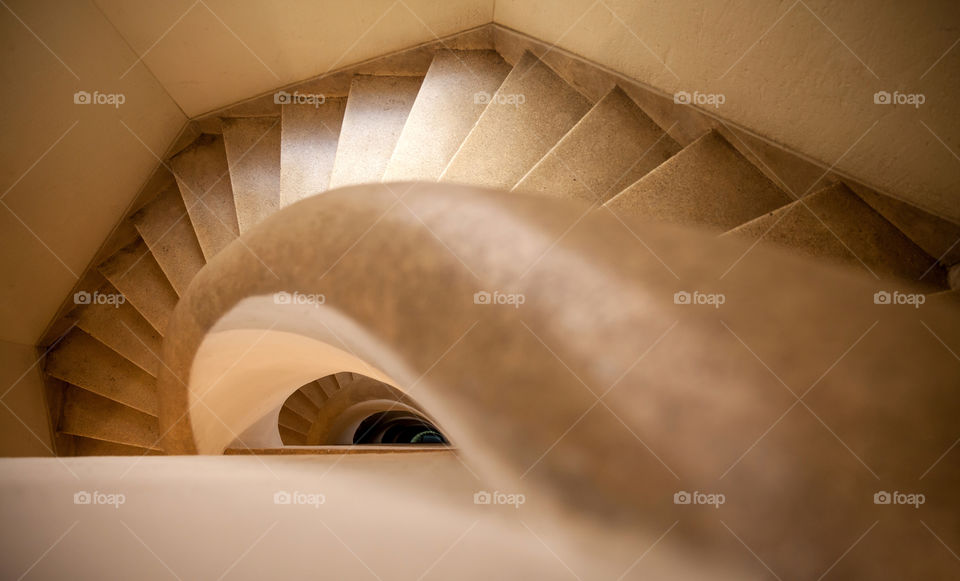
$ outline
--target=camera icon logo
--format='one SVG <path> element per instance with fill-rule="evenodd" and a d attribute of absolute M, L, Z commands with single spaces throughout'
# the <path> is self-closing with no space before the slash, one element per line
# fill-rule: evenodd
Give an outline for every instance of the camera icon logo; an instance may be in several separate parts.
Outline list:
<path fill-rule="evenodd" d="M 882 505 L 891 504 L 892 498 L 891 494 L 886 491 L 879 491 L 874 494 L 873 499 L 874 504 Z"/>
<path fill-rule="evenodd" d="M 691 504 L 692 498 L 691 493 L 684 491 L 677 491 L 673 496 L 673 500 L 674 504 L 681 505 Z"/>
<path fill-rule="evenodd" d="M 92 295 L 87 291 L 80 291 L 74 294 L 74 303 L 77 305 L 84 305 L 91 304 L 92 300 Z"/>
<path fill-rule="evenodd" d="M 481 505 L 487 505 L 491 504 L 492 500 L 492 494 L 486 491 L 477 491 L 473 496 L 474 504 Z"/>
<path fill-rule="evenodd" d="M 273 498 L 274 504 L 281 505 L 289 505 L 292 501 L 292 497 L 290 493 L 286 491 L 278 491 L 274 493 Z"/>
<path fill-rule="evenodd" d="M 73 100 L 74 104 L 91 104 L 91 94 L 88 92 L 80 90 L 73 94 Z"/>
<path fill-rule="evenodd" d="M 291 94 L 285 91 L 281 90 L 274 94 L 274 103 L 279 105 L 290 104 L 292 103 L 292 98 Z"/>
<path fill-rule="evenodd" d="M 881 305 L 886 305 L 891 304 L 891 294 L 887 291 L 877 291 L 873 296 L 874 304 Z"/>
<path fill-rule="evenodd" d="M 474 94 L 474 104 L 485 105 L 491 103 L 491 94 L 485 91 L 481 91 Z"/>
<path fill-rule="evenodd" d="M 674 294 L 674 303 L 680 305 L 686 305 L 691 304 L 691 293 L 684 291 L 679 291 Z"/>
<path fill-rule="evenodd" d="M 473 294 L 473 300 L 474 304 L 482 305 L 486 305 L 491 304 L 491 293 L 484 291 L 479 291 Z"/>
<path fill-rule="evenodd" d="M 91 504 L 92 500 L 92 495 L 88 492 L 84 491 L 81 491 L 74 493 L 73 498 L 74 504 L 79 505 L 87 505 Z"/>
<path fill-rule="evenodd" d="M 274 294 L 274 304 L 286 305 L 292 303 L 292 296 L 290 293 L 283 291 Z"/>
<path fill-rule="evenodd" d="M 675 104 L 692 104 L 692 99 L 691 94 L 685 91 L 679 91 L 674 94 L 673 100 Z"/>
<path fill-rule="evenodd" d="M 892 98 L 890 93 L 886 91 L 879 91 L 874 94 L 873 99 L 875 104 L 881 104 L 883 105 L 892 103 Z"/>

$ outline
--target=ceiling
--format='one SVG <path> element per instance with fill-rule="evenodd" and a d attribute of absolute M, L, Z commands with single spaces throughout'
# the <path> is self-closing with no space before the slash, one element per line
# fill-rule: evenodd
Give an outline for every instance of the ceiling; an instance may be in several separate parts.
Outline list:
<path fill-rule="evenodd" d="M 851 0 L 840 5 L 821 0 L 772 3 L 759 0 L 710 2 L 642 0 L 366 0 L 362 2 L 235 0 L 106 0 L 59 2 L 52 0 L 6 0 L 0 12 L 2 98 L 0 176 L 0 310 L 0 340 L 33 344 L 155 167 L 187 119 L 255 95 L 338 68 L 493 21 L 551 43 L 669 93 L 679 90 L 724 93 L 726 102 L 717 114 L 787 147 L 939 215 L 960 221 L 956 187 L 960 180 L 960 116 L 956 115 L 960 88 L 960 18 L 950 2 L 938 0 L 915 5 Z M 873 94 L 880 90 L 925 94 L 922 107 L 873 105 Z M 76 105 L 72 98 L 77 90 L 124 95 L 123 105 Z"/>

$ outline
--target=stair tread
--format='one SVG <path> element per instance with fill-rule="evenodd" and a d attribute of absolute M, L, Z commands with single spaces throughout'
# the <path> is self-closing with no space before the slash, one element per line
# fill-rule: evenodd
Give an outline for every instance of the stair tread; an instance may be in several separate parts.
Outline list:
<path fill-rule="evenodd" d="M 595 105 L 517 185 L 513 190 L 542 193 L 556 197 L 576 198 L 590 203 L 605 202 L 680 151 L 680 146 L 643 112 L 619 87 L 615 87 Z"/>
<path fill-rule="evenodd" d="M 315 381 L 300 388 L 300 392 L 306 395 L 317 408 L 320 409 L 328 398 L 327 394 L 324 392 L 322 387 Z"/>
<path fill-rule="evenodd" d="M 925 253 L 894 226 L 871 208 L 843 184 L 837 183 L 822 189 L 785 207 L 755 219 L 732 230 L 726 234 L 754 240 L 762 236 L 763 241 L 789 246 L 811 256 L 837 260 L 860 268 L 864 264 L 878 275 L 885 274 L 917 281 L 934 264 L 934 259 Z M 932 270 L 922 279 L 936 285 L 936 274 Z"/>
<path fill-rule="evenodd" d="M 46 373 L 64 381 L 143 412 L 154 416 L 158 415 L 158 408 L 155 378 L 82 330 L 73 329 L 48 353 L 45 366 Z"/>
<path fill-rule="evenodd" d="M 607 207 L 621 215 L 636 215 L 646 219 L 714 227 L 727 230 L 792 202 L 793 198 L 780 189 L 739 153 L 718 133 L 710 131 L 606 203 Z"/>
<path fill-rule="evenodd" d="M 305 435 L 284 426 L 279 426 L 279 430 L 282 443 L 285 445 L 306 445 L 307 438 Z"/>
<path fill-rule="evenodd" d="M 135 214 L 132 218 L 140 234 L 178 295 L 182 296 L 193 278 L 205 264 L 203 253 L 198 241 L 179 190 L 174 187 L 169 187 L 159 194 L 155 200 Z"/>
<path fill-rule="evenodd" d="M 80 436 L 74 436 L 74 456 L 128 456 L 161 455 L 160 451 L 142 447 L 115 443 L 102 440 L 98 440 Z"/>
<path fill-rule="evenodd" d="M 205 135 L 192 146 L 173 157 L 170 162 L 192 224 L 207 262 L 240 234 L 224 143 L 222 135 Z"/>
<path fill-rule="evenodd" d="M 954 223 L 915 207 L 857 184 L 849 183 L 846 185 L 872 208 L 893 224 L 929 255 L 940 260 L 943 265 L 951 265 L 960 263 L 960 246 L 957 242 L 960 238 L 960 225 Z"/>
<path fill-rule="evenodd" d="M 319 409 L 307 395 L 303 393 L 302 389 L 293 393 L 285 402 L 284 407 L 289 408 L 303 418 L 312 423 L 317 417 Z"/>
<path fill-rule="evenodd" d="M 315 382 L 318 386 L 325 394 L 327 398 L 329 398 L 336 394 L 340 389 L 340 385 L 334 375 L 330 375 L 319 379 Z"/>
<path fill-rule="evenodd" d="M 305 435 L 309 433 L 312 423 L 289 408 L 285 406 L 281 408 L 279 415 L 279 425 L 280 425 Z"/>
<path fill-rule="evenodd" d="M 590 102 L 532 54 L 526 52 L 507 76 L 442 174 L 440 181 L 446 181 L 510 189 L 590 110 Z"/>
<path fill-rule="evenodd" d="M 99 267 L 99 270 L 110 283 L 123 294 L 133 307 L 162 335 L 171 314 L 179 299 L 171 284 L 142 239 L 116 253 Z"/>
<path fill-rule="evenodd" d="M 222 119 L 223 135 L 239 230 L 243 234 L 262 220 L 276 212 L 280 207 L 281 127 L 279 117 L 243 117 Z"/>
<path fill-rule="evenodd" d="M 422 82 L 422 77 L 365 76 L 360 75 L 353 77 L 346 106 L 329 188 L 380 181 L 411 109 Z"/>
<path fill-rule="evenodd" d="M 383 177 L 383 181 L 426 180 L 437 180 L 485 109 L 487 103 L 480 97 L 494 94 L 511 69 L 496 51 L 438 51 L 431 63 Z"/>
<path fill-rule="evenodd" d="M 92 302 L 80 308 L 77 320 L 77 327 L 81 329 L 154 377 L 156 377 L 159 365 L 159 357 L 161 345 L 161 337 L 136 309 L 127 302 L 117 305 L 96 303 Z M 104 295 L 120 295 L 119 291 L 106 282 L 98 291 Z"/>
<path fill-rule="evenodd" d="M 75 386 L 67 386 L 64 396 L 63 413 L 59 429 L 63 433 L 121 444 L 159 450 L 159 427 L 157 418 Z"/>
<path fill-rule="evenodd" d="M 280 182 L 280 205 L 284 207 L 302 199 L 326 191 L 329 187 L 346 105 L 346 98 L 331 98 L 318 105 L 290 103 L 283 105 L 282 115 Z"/>

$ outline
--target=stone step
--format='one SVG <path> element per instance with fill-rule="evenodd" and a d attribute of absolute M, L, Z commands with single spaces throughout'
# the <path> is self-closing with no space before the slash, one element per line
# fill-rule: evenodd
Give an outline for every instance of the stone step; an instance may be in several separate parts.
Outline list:
<path fill-rule="evenodd" d="M 159 450 L 159 428 L 157 418 L 75 386 L 67 386 L 64 396 L 63 413 L 59 429 L 62 433 L 131 446 Z"/>
<path fill-rule="evenodd" d="M 485 109 L 491 95 L 495 93 L 511 69 L 496 51 L 439 51 L 434 58 L 424 80 L 383 177 L 383 181 L 437 180 Z"/>
<path fill-rule="evenodd" d="M 282 407 L 279 416 L 279 425 L 290 429 L 305 435 L 309 432 L 312 423 L 287 407 Z"/>
<path fill-rule="evenodd" d="M 790 247 L 810 256 L 838 261 L 859 268 L 865 267 L 877 275 L 919 281 L 945 286 L 942 271 L 934 272 L 935 261 L 894 226 L 866 204 L 842 183 L 831 185 L 789 205 L 733 229 L 725 235 L 767 242 Z"/>
<path fill-rule="evenodd" d="M 162 337 L 139 312 L 126 301 L 118 305 L 94 302 L 91 297 L 91 303 L 78 309 L 77 327 L 81 329 L 154 377 L 156 378 L 160 363 Z M 121 293 L 107 282 L 97 291 L 104 296 L 117 296 Z"/>
<path fill-rule="evenodd" d="M 514 191 L 536 192 L 555 197 L 575 198 L 590 203 L 602 204 L 680 151 L 680 146 L 643 112 L 619 87 L 615 87 L 588 112 L 527 174 L 515 187 Z"/>
<path fill-rule="evenodd" d="M 320 409 L 324 404 L 328 398 L 322 387 L 315 381 L 300 388 L 300 392 L 307 396 L 317 409 Z"/>
<path fill-rule="evenodd" d="M 193 145 L 175 156 L 170 160 L 179 188 L 204 255 L 207 262 L 240 234 L 228 164 L 222 135 L 210 135 L 204 134 Z"/>
<path fill-rule="evenodd" d="M 99 267 L 100 272 L 153 327 L 162 335 L 172 312 L 179 299 L 176 292 L 143 240 L 138 241 L 120 250 Z"/>
<path fill-rule="evenodd" d="M 239 229 L 240 233 L 246 232 L 262 220 L 276 212 L 280 207 L 281 127 L 280 117 L 239 117 L 222 119 L 223 135 Z"/>
<path fill-rule="evenodd" d="M 304 419 L 311 423 L 316 420 L 320 408 L 305 394 L 299 390 L 291 395 L 284 404 L 284 407 L 289 409 L 296 413 Z"/>
<path fill-rule="evenodd" d="M 333 374 L 320 379 L 315 382 L 325 395 L 325 398 L 328 399 L 337 393 L 340 389 L 340 385 Z"/>
<path fill-rule="evenodd" d="M 607 207 L 622 216 L 635 216 L 651 220 L 704 226 L 727 230 L 790 203 L 794 199 L 781 190 L 716 132 L 710 131 L 606 203 Z"/>
<path fill-rule="evenodd" d="M 300 200 L 326 191 L 329 187 L 346 105 L 346 98 L 330 98 L 317 105 L 292 103 L 283 105 L 282 114 L 280 178 L 281 208 Z"/>
<path fill-rule="evenodd" d="M 353 78 L 346 106 L 329 188 L 380 181 L 383 175 L 420 88 L 423 78 L 406 76 L 372 76 L 358 75 Z"/>
<path fill-rule="evenodd" d="M 158 403 L 156 389 L 156 379 L 102 343 L 79 329 L 73 329 L 47 354 L 45 368 L 46 373 L 63 381 L 153 416 L 158 416 Z"/>
<path fill-rule="evenodd" d="M 506 189 L 512 188 L 592 107 L 589 101 L 532 54 L 526 53 L 509 73 L 440 177 L 440 181 L 454 182 Z"/>
<path fill-rule="evenodd" d="M 305 435 L 281 425 L 279 429 L 281 440 L 284 445 L 292 445 L 299 446 L 306 445 L 307 438 Z"/>
<path fill-rule="evenodd" d="M 138 231 L 177 294 L 182 296 L 190 282 L 196 274 L 205 264 L 204 256 L 179 190 L 175 186 L 164 189 L 152 202 L 131 217 Z"/>
<path fill-rule="evenodd" d="M 99 440 L 78 436 L 73 436 L 74 440 L 74 456 L 129 456 L 162 455 L 161 451 L 141 447 L 121 444 Z"/>

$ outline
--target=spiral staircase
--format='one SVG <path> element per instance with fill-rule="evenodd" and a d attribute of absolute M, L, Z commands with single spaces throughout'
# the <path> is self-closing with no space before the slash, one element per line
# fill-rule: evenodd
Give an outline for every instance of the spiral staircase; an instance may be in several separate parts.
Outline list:
<path fill-rule="evenodd" d="M 926 292 L 954 300 L 946 272 L 958 255 L 941 256 L 917 233 L 916 222 L 902 221 L 908 206 L 822 169 L 723 122 L 628 81 L 533 45 L 512 44 L 505 48 L 457 40 L 415 48 L 309 81 L 194 120 L 145 189 L 136 208 L 105 245 L 105 258 L 85 276 L 76 292 L 95 297 L 124 297 L 124 301 L 73 300 L 47 337 L 45 371 L 49 381 L 48 397 L 60 455 L 121 455 L 164 454 L 164 432 L 159 423 L 164 394 L 157 384 L 164 367 L 164 344 L 172 314 L 206 265 L 273 214 L 304 199 L 344 186 L 414 181 L 464 184 L 508 191 L 517 196 L 571 199 L 582 204 L 583 212 L 697 226 L 723 236 L 788 247 L 795 253 L 863 270 L 880 279 L 922 284 Z M 316 426 L 343 384 L 357 381 L 361 376 L 345 372 L 312 380 L 285 400 L 277 425 L 284 446 L 330 444 Z M 957 228 L 926 214 L 934 229 Z"/>

